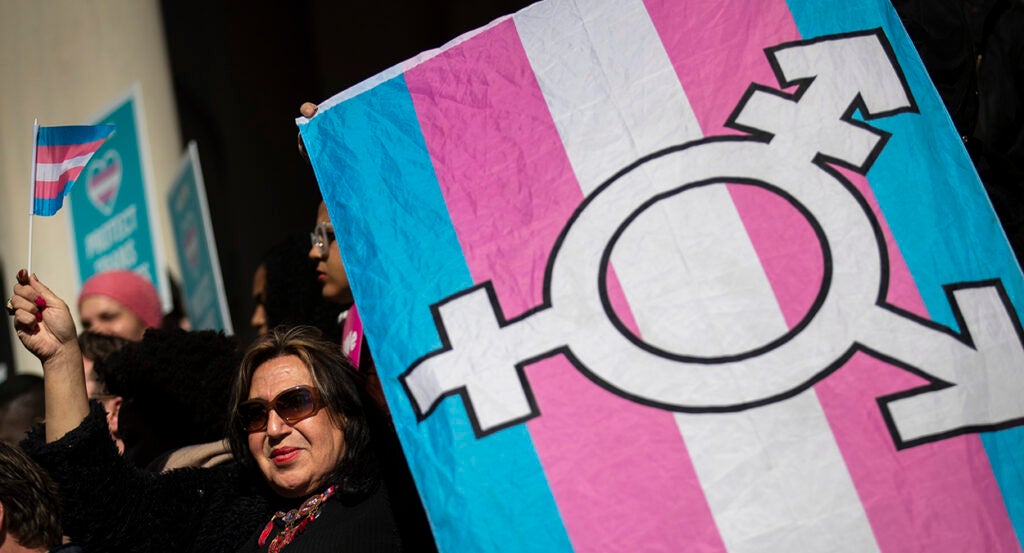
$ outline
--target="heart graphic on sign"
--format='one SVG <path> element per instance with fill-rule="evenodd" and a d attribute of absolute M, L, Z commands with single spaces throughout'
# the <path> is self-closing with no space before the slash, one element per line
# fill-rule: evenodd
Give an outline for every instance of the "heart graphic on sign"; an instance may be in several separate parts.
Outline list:
<path fill-rule="evenodd" d="M 93 160 L 90 164 L 86 176 L 86 192 L 92 204 L 102 213 L 108 217 L 114 209 L 122 178 L 122 165 L 120 157 L 116 150 L 110 150 L 101 158 Z"/>
<path fill-rule="evenodd" d="M 190 220 L 184 234 L 182 241 L 182 246 L 184 251 L 187 264 L 190 269 L 194 270 L 198 268 L 200 260 L 200 248 L 198 231 L 193 220 Z"/>

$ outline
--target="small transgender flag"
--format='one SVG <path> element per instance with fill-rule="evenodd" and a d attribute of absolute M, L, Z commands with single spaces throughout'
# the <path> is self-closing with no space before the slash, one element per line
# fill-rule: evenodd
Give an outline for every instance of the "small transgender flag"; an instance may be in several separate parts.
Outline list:
<path fill-rule="evenodd" d="M 34 167 L 32 215 L 52 216 L 62 207 L 64 196 L 68 194 L 75 181 L 93 155 L 114 131 L 115 125 L 98 125 L 94 126 L 73 126 L 39 127 L 37 131 Z"/>

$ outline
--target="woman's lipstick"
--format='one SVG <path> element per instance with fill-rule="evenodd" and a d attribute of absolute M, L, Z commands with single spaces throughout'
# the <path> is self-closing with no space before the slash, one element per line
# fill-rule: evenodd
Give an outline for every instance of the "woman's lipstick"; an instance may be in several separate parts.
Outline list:
<path fill-rule="evenodd" d="M 277 448 L 272 451 L 270 456 L 272 461 L 277 465 L 285 465 L 293 461 L 297 456 L 300 450 L 296 448 L 291 448 L 288 447 L 284 448 Z"/>

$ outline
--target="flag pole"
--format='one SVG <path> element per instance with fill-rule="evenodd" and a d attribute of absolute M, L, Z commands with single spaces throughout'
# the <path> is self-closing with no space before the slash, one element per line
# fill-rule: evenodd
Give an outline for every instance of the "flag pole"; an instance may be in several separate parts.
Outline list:
<path fill-rule="evenodd" d="M 31 178 L 29 205 L 28 249 L 27 271 L 30 276 L 32 273 L 32 247 L 33 231 L 36 179 L 36 161 L 38 137 L 38 119 L 35 118 L 33 128 L 32 151 Z"/>

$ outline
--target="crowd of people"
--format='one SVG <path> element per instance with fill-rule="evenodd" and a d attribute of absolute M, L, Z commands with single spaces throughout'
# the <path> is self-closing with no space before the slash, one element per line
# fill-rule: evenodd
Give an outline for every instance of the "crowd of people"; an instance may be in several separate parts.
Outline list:
<path fill-rule="evenodd" d="M 429 526 L 393 428 L 350 289 L 327 207 L 321 202 L 309 237 L 288 235 L 269 248 L 252 278 L 254 309 L 249 323 L 260 335 L 244 352 L 235 339 L 218 332 L 180 329 L 176 318 L 164 316 L 154 284 L 132 271 L 107 271 L 87 280 L 77 298 L 80 334 L 66 302 L 35 276 L 21 270 L 6 308 L 21 341 L 42 363 L 43 377 L 18 373 L 0 384 L 0 552 L 243 551 L 435 551 Z M 928 2 L 903 0 L 894 2 L 968 148 L 1018 255 L 1024 243 L 1024 209 L 1015 191 L 1022 173 L 1019 78 L 1021 3 L 1007 0 Z M 314 117 L 317 106 L 307 103 L 299 108 L 302 116 Z"/>
<path fill-rule="evenodd" d="M 127 269 L 99 273 L 85 282 L 76 300 L 81 333 L 66 302 L 37 277 L 21 270 L 6 307 L 20 341 L 42 364 L 43 376 L 17 375 L 0 385 L 0 447 L 0 551 L 435 551 L 436 547 L 391 420 L 359 320 L 326 206 L 321 202 L 310 237 L 288 235 L 269 248 L 252 278 L 254 308 L 250 323 L 260 336 L 244 351 L 235 338 L 211 330 L 187 330 L 163 314 L 155 286 L 144 277 Z M 316 107 L 305 103 L 301 111 L 311 116 Z"/>

